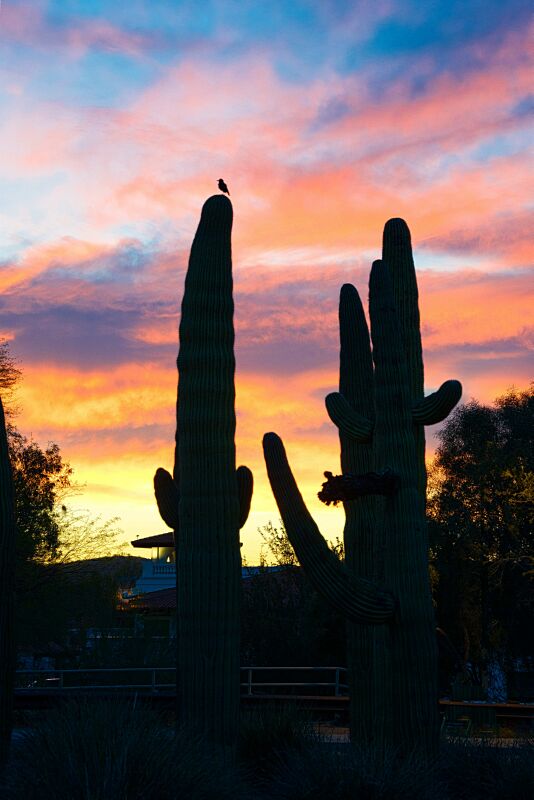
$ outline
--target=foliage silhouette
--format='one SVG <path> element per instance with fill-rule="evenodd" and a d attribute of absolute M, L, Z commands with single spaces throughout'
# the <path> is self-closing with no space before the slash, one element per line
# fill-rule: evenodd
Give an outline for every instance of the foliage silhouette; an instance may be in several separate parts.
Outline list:
<path fill-rule="evenodd" d="M 0 399 L 0 769 L 8 757 L 10 747 L 13 715 L 13 693 L 16 645 L 14 625 L 14 601 L 15 544 L 16 536 L 15 515 L 12 474 L 8 450 L 8 445 L 3 407 Z"/>
<path fill-rule="evenodd" d="M 534 636 L 531 623 L 531 604 L 534 598 L 534 576 L 529 574 L 534 557 L 532 533 L 534 522 L 534 391 L 532 387 L 523 391 L 511 391 L 497 399 L 493 407 L 483 405 L 474 400 L 458 408 L 437 435 L 440 441 L 429 477 L 429 510 L 432 562 L 438 576 L 435 594 L 439 624 L 446 630 L 480 681 L 481 671 L 496 657 L 504 666 L 514 658 L 534 655 Z"/>
<path fill-rule="evenodd" d="M 242 797 L 242 781 L 238 772 L 228 769 L 207 756 L 201 741 L 170 727 L 163 718 L 141 702 L 133 703 L 116 698 L 105 700 L 88 700 L 68 703 L 47 714 L 46 718 L 22 733 L 5 779 L 3 796 L 8 800 L 129 800 L 228 800 Z"/>

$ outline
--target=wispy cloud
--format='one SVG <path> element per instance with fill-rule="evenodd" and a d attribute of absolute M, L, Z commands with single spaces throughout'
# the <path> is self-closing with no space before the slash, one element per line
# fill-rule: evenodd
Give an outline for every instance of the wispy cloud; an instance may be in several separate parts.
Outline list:
<path fill-rule="evenodd" d="M 337 304 L 340 284 L 353 281 L 365 300 L 370 263 L 380 255 L 382 227 L 390 216 L 404 216 L 411 227 L 418 267 L 428 389 L 453 376 L 462 379 L 468 396 L 490 401 L 511 385 L 529 382 L 532 317 L 531 179 L 529 165 L 532 54 L 526 44 L 532 29 L 525 2 L 485 3 L 483 12 L 463 3 L 338 2 L 252 4 L 215 0 L 200 14 L 194 3 L 102 3 L 44 2 L 3 4 L 0 16 L 2 143 L 0 154 L 0 326 L 25 370 L 20 425 L 42 440 L 57 439 L 87 485 L 93 508 L 113 508 L 130 522 L 159 525 L 151 497 L 152 471 L 171 459 L 176 381 L 174 364 L 183 280 L 200 207 L 222 175 L 230 185 L 235 215 L 233 238 L 236 314 L 238 457 L 257 473 L 251 530 L 274 506 L 262 464 L 261 435 L 272 428 L 285 436 L 297 474 L 312 505 L 324 469 L 336 468 L 337 434 L 327 419 L 322 397 L 336 386 L 338 353 Z"/>

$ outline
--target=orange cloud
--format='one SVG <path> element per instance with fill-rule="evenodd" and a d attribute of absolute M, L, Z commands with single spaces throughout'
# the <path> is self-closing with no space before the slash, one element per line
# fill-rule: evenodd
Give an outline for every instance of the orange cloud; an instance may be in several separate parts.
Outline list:
<path fill-rule="evenodd" d="M 524 42 L 524 31 L 498 47 L 481 71 L 438 77 L 416 96 L 402 75 L 379 99 L 370 93 L 365 78 L 331 75 L 305 86 L 285 84 L 266 64 L 261 52 L 216 70 L 190 55 L 178 66 L 162 69 L 156 82 L 119 110 L 46 105 L 22 95 L 15 102 L 0 160 L 4 176 L 19 181 L 25 194 L 36 183 L 33 211 L 14 214 L 8 225 L 18 256 L 2 263 L 0 285 L 4 329 L 22 351 L 25 380 L 20 393 L 20 427 L 42 442 L 56 439 L 87 489 L 84 499 L 92 508 L 119 513 L 131 534 L 156 532 L 161 527 L 152 497 L 152 474 L 158 465 L 170 467 L 173 448 L 176 377 L 174 362 L 183 274 L 201 203 L 221 175 L 229 182 L 235 213 L 233 244 L 235 271 L 237 380 L 237 459 L 253 468 L 256 484 L 252 514 L 242 539 L 257 543 L 254 527 L 278 516 L 262 462 L 261 437 L 269 429 L 281 434 L 303 493 L 327 534 L 339 533 L 341 514 L 322 507 L 316 497 L 324 469 L 338 469 L 339 439 L 324 410 L 324 395 L 336 387 L 338 363 L 337 300 L 341 283 L 355 282 L 365 301 L 370 262 L 380 254 L 383 223 L 391 216 L 404 216 L 410 224 L 418 263 L 427 387 L 433 389 L 448 377 L 461 379 L 469 396 L 489 403 L 512 383 L 523 387 L 530 380 L 528 358 L 532 321 L 531 244 L 528 239 L 530 183 L 524 155 L 526 123 L 512 111 L 529 89 L 531 78 L 526 54 L 513 60 Z M 143 48 L 145 43 L 97 22 L 60 35 L 74 57 L 93 46 Z M 34 37 L 43 23 L 40 16 L 8 18 L 12 37 Z M 324 106 L 333 95 L 346 99 L 347 111 L 334 120 L 325 119 Z M 490 146 L 497 134 L 510 144 L 502 151 Z"/>
<path fill-rule="evenodd" d="M 525 270 L 517 273 L 504 273 L 487 276 L 480 272 L 460 271 L 445 276 L 425 273 L 420 277 L 422 318 L 428 322 L 424 339 L 426 347 L 432 351 L 446 345 L 450 352 L 455 345 L 505 341 L 515 336 L 527 343 L 525 333 L 534 323 L 532 299 L 532 274 Z"/>
<path fill-rule="evenodd" d="M 167 412 L 168 405 L 165 401 L 165 390 L 172 394 L 173 382 L 168 371 L 146 363 L 142 364 L 124 364 L 107 372 L 69 369 L 53 364 L 32 365 L 25 367 L 25 378 L 20 390 L 21 402 L 24 408 L 24 418 L 26 427 L 34 431 L 43 431 L 43 423 L 50 429 L 69 431 L 111 430 L 121 426 L 139 426 L 156 421 L 158 414 Z"/>
<path fill-rule="evenodd" d="M 89 265 L 96 259 L 111 253 L 114 248 L 90 241 L 82 241 L 66 236 L 60 240 L 37 245 L 27 248 L 22 258 L 17 262 L 10 264 L 0 272 L 0 292 L 6 293 L 15 288 L 20 289 L 24 288 L 28 282 L 41 274 L 60 266 L 67 267 L 75 264 L 79 269 L 85 264 Z"/>

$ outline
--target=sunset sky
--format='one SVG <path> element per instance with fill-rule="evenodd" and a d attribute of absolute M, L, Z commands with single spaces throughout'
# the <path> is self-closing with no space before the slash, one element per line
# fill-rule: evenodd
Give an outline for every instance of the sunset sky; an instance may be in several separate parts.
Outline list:
<path fill-rule="evenodd" d="M 272 429 L 282 436 L 301 489 L 324 534 L 342 534 L 343 512 L 322 506 L 316 498 L 324 470 L 339 471 L 339 442 L 324 408 L 324 395 L 337 388 L 338 352 L 337 310 L 339 287 L 350 280 L 366 298 L 370 263 L 380 255 L 382 227 L 389 217 L 403 216 L 411 228 L 419 282 L 427 392 L 449 377 L 462 380 L 465 398 L 491 402 L 510 387 L 526 388 L 532 376 L 533 285 L 532 210 L 533 17 L 529 0 L 318 0 L 313 1 L 185 0 L 78 0 L 2 0 L 0 12 L 0 331 L 23 369 L 18 427 L 43 445 L 56 441 L 86 490 L 71 502 L 105 518 L 120 516 L 125 540 L 165 531 L 153 500 L 152 477 L 157 466 L 171 467 L 175 414 L 177 331 L 185 268 L 201 207 L 222 176 L 229 184 L 234 208 L 233 254 L 235 279 L 237 458 L 255 472 L 252 512 L 241 537 L 250 564 L 258 560 L 258 526 L 279 518 L 263 464 L 261 437 Z"/>

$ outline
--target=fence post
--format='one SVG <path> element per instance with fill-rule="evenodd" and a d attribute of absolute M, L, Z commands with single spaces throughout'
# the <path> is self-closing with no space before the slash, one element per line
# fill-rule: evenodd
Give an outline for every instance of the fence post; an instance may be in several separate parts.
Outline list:
<path fill-rule="evenodd" d="M 252 669 L 248 668 L 248 696 L 252 695 Z"/>
<path fill-rule="evenodd" d="M 340 688 L 340 672 L 339 667 L 336 667 L 335 676 L 335 696 L 337 697 L 339 696 Z"/>
<path fill-rule="evenodd" d="M 64 688 L 64 673 L 62 669 L 59 673 L 59 688 L 62 689 Z"/>
<path fill-rule="evenodd" d="M 152 693 L 154 694 L 156 691 L 156 670 L 154 667 L 152 670 Z"/>

